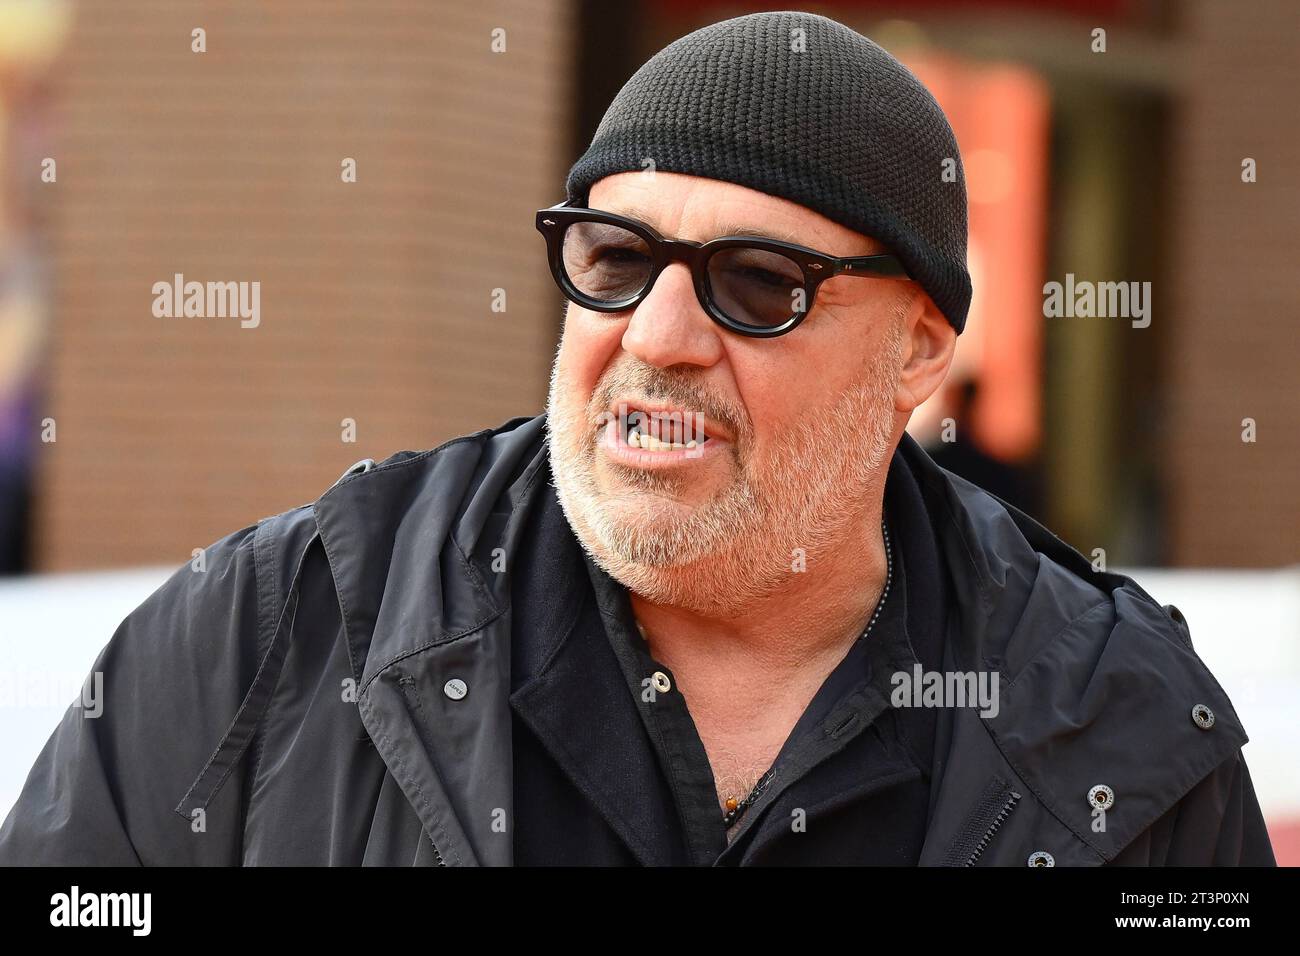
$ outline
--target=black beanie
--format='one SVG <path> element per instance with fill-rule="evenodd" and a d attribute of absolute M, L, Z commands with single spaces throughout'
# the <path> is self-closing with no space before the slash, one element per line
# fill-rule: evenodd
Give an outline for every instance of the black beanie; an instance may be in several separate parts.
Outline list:
<path fill-rule="evenodd" d="M 901 261 L 959 333 L 965 324 L 972 289 L 966 266 L 967 208 L 964 174 L 954 134 L 938 104 L 916 77 L 876 43 L 834 20 L 807 12 L 782 11 L 752 14 L 715 23 L 674 41 L 641 66 L 614 98 L 584 155 L 570 169 L 565 188 L 572 204 L 586 204 L 591 185 L 608 174 L 644 170 L 651 159 L 654 169 L 728 181 L 793 201 L 886 245 Z"/>

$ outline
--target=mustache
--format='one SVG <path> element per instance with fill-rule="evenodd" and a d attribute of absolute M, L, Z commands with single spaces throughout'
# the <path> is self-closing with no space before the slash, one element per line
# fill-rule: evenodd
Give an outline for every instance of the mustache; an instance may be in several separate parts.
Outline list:
<path fill-rule="evenodd" d="M 631 374 L 620 374 L 616 380 L 604 381 L 595 389 L 589 408 L 589 416 L 594 424 L 598 424 L 619 395 L 633 395 L 648 401 L 658 401 L 679 407 L 688 412 L 700 414 L 721 424 L 738 437 L 747 434 L 748 418 L 743 410 L 710 394 L 693 381 L 656 369 L 650 369 Z"/>

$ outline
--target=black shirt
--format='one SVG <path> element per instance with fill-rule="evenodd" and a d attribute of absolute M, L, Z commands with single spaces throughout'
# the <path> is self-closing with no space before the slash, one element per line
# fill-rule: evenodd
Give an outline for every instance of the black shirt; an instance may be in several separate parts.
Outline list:
<path fill-rule="evenodd" d="M 890 707 L 891 676 L 920 662 L 927 671 L 940 668 L 948 594 L 927 513 L 912 474 L 896 453 L 887 480 L 884 503 L 894 565 L 890 592 L 868 637 L 858 639 L 815 694 L 773 763 L 767 784 L 741 817 L 730 846 L 707 755 L 670 670 L 653 659 L 636 626 L 626 589 L 589 560 L 568 525 L 549 482 L 538 481 L 525 533 L 527 540 L 512 582 L 513 615 L 512 685 L 516 864 L 681 865 L 824 864 L 914 865 L 924 840 L 935 732 L 935 709 Z M 669 691 L 651 696 L 644 682 L 658 670 L 668 677 Z"/>

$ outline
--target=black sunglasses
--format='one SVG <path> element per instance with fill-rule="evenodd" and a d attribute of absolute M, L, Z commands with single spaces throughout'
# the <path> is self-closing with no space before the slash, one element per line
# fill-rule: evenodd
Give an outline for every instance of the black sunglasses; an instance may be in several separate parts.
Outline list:
<path fill-rule="evenodd" d="M 892 254 L 839 258 L 781 240 L 741 236 L 719 237 L 704 243 L 664 237 L 645 223 L 609 212 L 569 206 L 567 201 L 536 213 L 536 227 L 546 239 L 551 275 L 567 298 L 585 308 L 605 312 L 620 312 L 634 307 L 648 295 L 658 275 L 670 262 L 685 262 L 690 268 L 699 303 L 716 323 L 739 334 L 755 337 L 775 337 L 792 331 L 809 314 L 819 284 L 837 275 L 910 279 L 902 263 Z"/>

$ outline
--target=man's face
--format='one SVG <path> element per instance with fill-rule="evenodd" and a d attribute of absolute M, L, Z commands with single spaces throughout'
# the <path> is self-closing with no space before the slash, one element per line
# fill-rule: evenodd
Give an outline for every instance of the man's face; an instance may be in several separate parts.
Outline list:
<path fill-rule="evenodd" d="M 885 468 L 908 415 L 896 407 L 904 344 L 902 314 L 915 294 L 910 283 L 840 276 L 821 283 L 811 312 L 793 332 L 771 339 L 745 337 L 716 325 L 699 305 L 687 265 L 675 262 L 660 274 L 650 294 L 633 310 L 603 314 L 570 303 L 551 379 L 548 406 L 551 463 L 560 502 L 575 533 L 602 568 L 646 599 L 712 614 L 732 614 L 780 588 L 801 556 L 811 568 L 879 498 Z M 839 257 L 885 252 L 881 245 L 797 204 L 730 183 L 671 173 L 622 173 L 596 182 L 587 205 L 639 219 L 668 237 L 705 241 L 747 227 Z M 686 425 L 682 440 L 708 437 L 701 447 L 665 452 L 630 448 L 622 428 L 623 414 L 668 411 L 667 421 Z"/>

